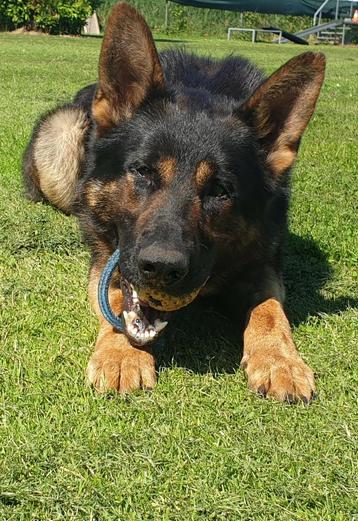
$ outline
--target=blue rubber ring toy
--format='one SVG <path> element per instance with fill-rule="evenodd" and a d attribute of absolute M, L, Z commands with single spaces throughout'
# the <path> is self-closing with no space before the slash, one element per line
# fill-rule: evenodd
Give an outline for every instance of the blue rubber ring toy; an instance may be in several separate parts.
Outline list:
<path fill-rule="evenodd" d="M 115 315 L 110 305 L 108 293 L 111 280 L 114 272 L 118 267 L 119 262 L 120 258 L 120 251 L 118 247 L 109 259 L 106 265 L 103 270 L 99 281 L 98 290 L 98 300 L 101 312 L 106 320 L 115 328 L 120 332 L 124 332 L 124 329 L 122 317 Z"/>

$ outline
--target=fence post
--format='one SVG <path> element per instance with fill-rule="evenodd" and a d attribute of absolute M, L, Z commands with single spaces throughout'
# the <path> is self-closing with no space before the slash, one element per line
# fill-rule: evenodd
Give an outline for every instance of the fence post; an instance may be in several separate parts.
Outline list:
<path fill-rule="evenodd" d="M 165 11 L 165 30 L 167 30 L 169 25 L 169 0 L 166 0 Z"/>

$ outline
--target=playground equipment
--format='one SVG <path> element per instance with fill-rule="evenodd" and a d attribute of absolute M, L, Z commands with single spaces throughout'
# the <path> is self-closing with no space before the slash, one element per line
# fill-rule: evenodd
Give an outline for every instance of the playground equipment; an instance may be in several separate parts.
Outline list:
<path fill-rule="evenodd" d="M 324 42 L 345 44 L 346 32 L 353 27 L 358 27 L 358 0 L 306 0 L 166 0 L 166 26 L 169 22 L 169 5 L 171 1 L 182 5 L 205 8 L 209 8 L 242 12 L 257 12 L 261 13 L 306 16 L 312 16 L 312 26 L 309 27 L 292 35 L 288 33 L 286 39 L 282 30 L 278 28 L 271 28 L 280 33 L 276 43 L 284 43 L 290 40 L 295 41 L 291 36 L 297 37 L 295 43 L 302 43 L 302 41 L 312 35 L 316 36 L 318 41 Z M 261 30 L 260 28 L 255 28 L 251 30 L 252 34 L 252 40 L 255 41 L 257 32 Z M 228 39 L 235 30 L 240 31 L 248 28 L 229 28 Z M 322 23 L 322 19 L 331 19 L 331 21 Z M 356 7 L 357 15 L 355 15 L 355 5 Z M 267 31 L 270 28 L 263 28 Z"/>

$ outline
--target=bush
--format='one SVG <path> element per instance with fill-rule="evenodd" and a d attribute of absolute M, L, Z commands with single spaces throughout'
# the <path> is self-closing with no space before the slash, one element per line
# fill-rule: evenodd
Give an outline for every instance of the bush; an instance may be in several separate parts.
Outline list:
<path fill-rule="evenodd" d="M 86 20 L 92 13 L 97 2 L 89 0 L 0 0 L 0 25 L 7 30 L 23 26 L 28 29 L 39 30 L 54 34 L 80 34 Z"/>

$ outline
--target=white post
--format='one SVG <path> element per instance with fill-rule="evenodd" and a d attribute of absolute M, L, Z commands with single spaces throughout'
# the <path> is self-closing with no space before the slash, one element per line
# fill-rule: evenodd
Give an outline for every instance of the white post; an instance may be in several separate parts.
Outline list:
<path fill-rule="evenodd" d="M 335 20 L 339 19 L 338 18 L 339 10 L 339 0 L 336 0 L 336 7 L 335 16 Z"/>
<path fill-rule="evenodd" d="M 166 0 L 165 11 L 165 27 L 166 31 L 168 29 L 169 21 L 169 0 Z"/>

